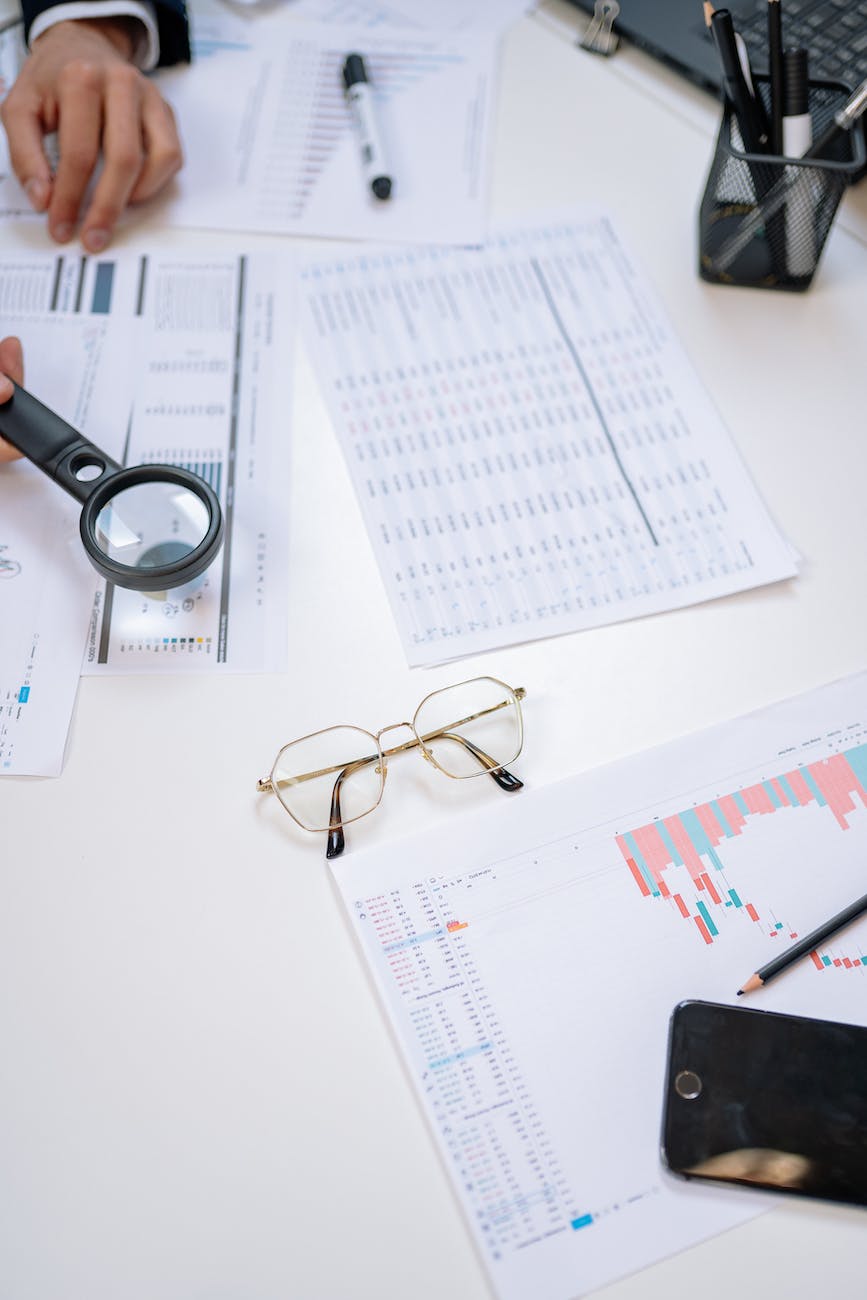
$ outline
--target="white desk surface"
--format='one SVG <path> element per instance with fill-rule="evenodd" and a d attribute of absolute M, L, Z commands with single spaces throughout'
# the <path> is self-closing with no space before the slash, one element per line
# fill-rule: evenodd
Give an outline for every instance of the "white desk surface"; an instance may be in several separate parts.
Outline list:
<path fill-rule="evenodd" d="M 488 1284 L 354 946 L 325 867 L 321 837 L 302 837 L 273 800 L 258 799 L 254 787 L 284 740 L 339 720 L 375 727 L 404 716 L 430 688 L 486 671 L 528 687 L 526 744 L 519 775 L 535 787 L 865 667 L 864 565 L 867 543 L 864 349 L 867 344 L 867 184 L 848 196 L 810 293 L 800 296 L 706 286 L 695 274 L 695 224 L 715 119 L 714 103 L 628 50 L 610 62 L 581 53 L 539 16 L 519 21 L 503 44 L 492 199 L 495 218 L 536 217 L 589 200 L 606 206 L 646 267 L 771 508 L 804 558 L 798 580 L 673 613 L 491 654 L 431 671 L 407 669 L 341 455 L 305 357 L 294 380 L 294 463 L 286 500 L 291 519 L 289 672 L 284 676 L 83 679 L 62 777 L 0 783 L 0 1299 L 29 1300 L 486 1300 Z M 790 1299 L 838 1292 L 862 1275 L 866 1220 L 859 1211 L 774 1202 L 766 1216 L 606 1289 L 609 1300 L 701 1294 L 710 1300 L 773 1293 Z M 394 769 L 382 809 L 353 828 L 352 850 L 491 804 L 489 789 L 442 789 L 433 770 L 408 758 Z M 196 246 L 196 235 L 164 231 L 144 217 L 124 239 Z M 41 226 L 3 230 L 8 247 L 47 246 Z M 281 241 L 234 237 L 226 243 L 266 248 Z"/>

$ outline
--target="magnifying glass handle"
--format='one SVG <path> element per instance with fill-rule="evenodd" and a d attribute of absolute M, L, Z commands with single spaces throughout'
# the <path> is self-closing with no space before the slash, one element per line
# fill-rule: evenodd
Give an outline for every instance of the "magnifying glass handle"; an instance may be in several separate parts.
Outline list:
<path fill-rule="evenodd" d="M 85 502 L 98 483 L 121 469 L 120 465 L 84 437 L 75 429 L 26 390 L 15 384 L 12 398 L 0 406 L 0 434 L 81 503 Z M 90 471 L 81 479 L 77 474 L 86 469 Z"/>

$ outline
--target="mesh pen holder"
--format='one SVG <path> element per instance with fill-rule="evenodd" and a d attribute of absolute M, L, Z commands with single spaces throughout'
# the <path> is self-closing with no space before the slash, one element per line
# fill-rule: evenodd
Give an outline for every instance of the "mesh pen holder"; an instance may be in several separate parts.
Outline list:
<path fill-rule="evenodd" d="M 742 152 L 736 119 L 726 102 L 699 214 L 699 274 L 704 280 L 719 284 L 800 291 L 809 288 L 844 189 L 865 163 L 865 143 L 860 125 L 839 135 L 824 158 L 805 161 Z M 809 84 L 809 106 L 814 140 L 822 132 L 848 97 L 848 90 L 838 84 L 818 81 Z M 756 87 L 769 111 L 769 79 L 756 77 Z"/>

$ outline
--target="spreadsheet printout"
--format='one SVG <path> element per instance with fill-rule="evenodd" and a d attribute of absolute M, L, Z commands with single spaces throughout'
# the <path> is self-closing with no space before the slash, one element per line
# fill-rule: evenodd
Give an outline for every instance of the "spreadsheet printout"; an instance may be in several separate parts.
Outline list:
<path fill-rule="evenodd" d="M 28 379 L 37 395 L 51 406 L 65 341 L 46 354 L 40 343 L 47 319 L 58 336 L 74 338 L 85 322 L 100 335 L 117 341 L 131 361 L 122 366 L 93 361 L 114 413 L 97 431 L 81 412 L 81 430 L 123 465 L 169 462 L 201 475 L 220 500 L 225 526 L 221 551 L 202 577 L 184 587 L 151 598 L 90 576 L 90 622 L 82 669 L 86 673 L 158 671 L 279 671 L 285 666 L 288 640 L 288 596 L 286 585 L 291 402 L 286 402 L 285 368 L 291 366 L 295 313 L 295 277 L 291 263 L 281 254 L 136 254 L 123 252 L 94 259 L 64 252 L 0 257 L 4 327 L 22 338 Z M 45 511 L 66 507 L 63 492 L 40 475 Z"/>
<path fill-rule="evenodd" d="M 483 250 L 411 249 L 379 252 L 311 265 L 302 270 L 303 326 L 348 465 L 409 662 L 420 665 L 682 606 L 793 576 L 797 570 L 790 548 L 772 521 L 740 457 L 645 279 L 607 217 L 595 214 L 545 228 L 499 234 Z"/>
<path fill-rule="evenodd" d="M 677 1003 L 690 997 L 734 1005 L 744 979 L 792 941 L 862 895 L 867 842 L 867 673 L 546 788 L 525 791 L 485 815 L 444 820 L 438 830 L 335 860 L 332 866 L 345 906 L 456 1193 L 500 1300 L 570 1300 L 732 1226 L 775 1203 L 770 1196 L 681 1182 L 662 1168 L 659 1152 L 669 1016 Z M 753 1007 L 863 1024 L 867 1021 L 867 919 L 862 918 L 748 1000 Z"/>

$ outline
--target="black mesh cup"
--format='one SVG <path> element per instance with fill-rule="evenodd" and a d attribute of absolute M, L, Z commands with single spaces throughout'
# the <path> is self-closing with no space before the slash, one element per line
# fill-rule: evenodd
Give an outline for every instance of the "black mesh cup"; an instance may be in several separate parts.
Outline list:
<path fill-rule="evenodd" d="M 804 291 L 811 283 L 838 206 L 847 185 L 865 164 L 865 145 L 860 123 L 839 135 L 825 158 L 804 161 L 743 152 L 737 126 L 730 105 L 726 104 L 699 213 L 699 275 L 704 279 L 717 284 Z M 813 139 L 819 136 L 848 98 L 850 91 L 839 84 L 816 81 L 808 86 Z M 769 79 L 756 77 L 756 89 L 769 105 Z"/>

